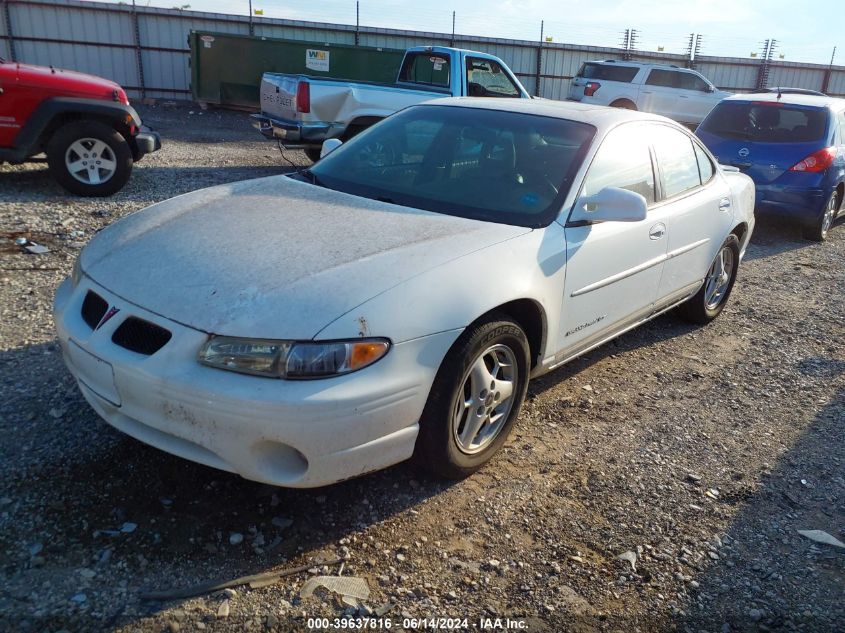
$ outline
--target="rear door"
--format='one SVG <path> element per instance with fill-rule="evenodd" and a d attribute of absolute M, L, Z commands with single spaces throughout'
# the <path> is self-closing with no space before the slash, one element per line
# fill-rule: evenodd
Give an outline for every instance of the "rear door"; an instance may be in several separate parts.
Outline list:
<path fill-rule="evenodd" d="M 681 109 L 679 101 L 679 92 L 677 86 L 680 80 L 677 72 L 671 70 L 654 68 L 649 71 L 641 90 L 638 105 L 639 109 L 658 114 L 677 120 Z"/>
<path fill-rule="evenodd" d="M 722 164 L 735 166 L 748 175 L 758 184 L 769 184 L 776 180 L 797 163 L 825 146 L 830 135 L 828 109 L 819 107 L 771 102 L 722 101 L 697 129 L 697 134 Z"/>
<path fill-rule="evenodd" d="M 659 192 L 660 202 L 655 206 L 664 210 L 668 235 L 667 258 L 658 292 L 657 308 L 672 304 L 689 294 L 699 286 L 731 225 L 733 216 L 730 187 L 721 177 L 703 148 L 686 133 L 669 125 L 651 124 L 653 129 L 651 134 L 660 182 Z"/>

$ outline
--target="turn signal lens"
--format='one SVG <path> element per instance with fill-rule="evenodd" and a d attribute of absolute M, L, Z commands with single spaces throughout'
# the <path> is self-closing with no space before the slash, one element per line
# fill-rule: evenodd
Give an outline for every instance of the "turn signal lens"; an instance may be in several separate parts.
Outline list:
<path fill-rule="evenodd" d="M 833 162 L 837 154 L 837 147 L 829 147 L 818 151 L 810 155 L 791 167 L 789 171 L 806 172 L 815 173 L 825 171 Z"/>

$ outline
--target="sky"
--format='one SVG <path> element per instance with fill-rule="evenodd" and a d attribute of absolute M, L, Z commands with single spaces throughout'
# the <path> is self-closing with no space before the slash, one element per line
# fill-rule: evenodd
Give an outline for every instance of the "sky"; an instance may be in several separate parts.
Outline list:
<path fill-rule="evenodd" d="M 819 0 L 805 4 L 790 0 L 556 0 L 428 0 L 417 2 L 394 0 L 360 0 L 360 25 L 450 33 L 452 29 L 452 12 L 455 12 L 456 33 L 538 41 L 542 20 L 545 34 L 557 42 L 611 46 L 619 45 L 624 29 L 636 29 L 638 33 L 637 49 L 684 53 L 691 33 L 702 34 L 702 54 L 750 57 L 752 52 L 760 53 L 765 39 L 777 39 L 774 59 L 828 64 L 835 46 L 837 50 L 835 63 L 845 65 L 845 28 L 831 28 L 831 21 L 842 22 L 842 0 Z M 345 24 L 355 24 L 355 0 L 253 0 L 253 9 L 263 10 L 263 16 Z M 135 0 L 141 5 L 172 7 L 186 6 L 191 10 L 249 15 L 249 0 Z"/>

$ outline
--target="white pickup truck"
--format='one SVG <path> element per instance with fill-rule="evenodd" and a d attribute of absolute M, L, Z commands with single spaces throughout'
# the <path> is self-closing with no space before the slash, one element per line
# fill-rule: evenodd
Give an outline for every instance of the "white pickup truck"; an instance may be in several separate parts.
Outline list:
<path fill-rule="evenodd" d="M 453 96 L 531 98 L 519 81 L 501 59 L 485 53 L 447 47 L 429 46 L 411 48 L 406 51 L 396 83 L 388 85 L 298 74 L 264 73 L 260 87 L 261 112 L 251 115 L 258 129 L 265 137 L 278 140 L 288 149 L 303 149 L 314 162 L 319 158 L 322 141 L 332 138 L 347 139 L 380 120 L 405 107 L 440 97 Z"/>

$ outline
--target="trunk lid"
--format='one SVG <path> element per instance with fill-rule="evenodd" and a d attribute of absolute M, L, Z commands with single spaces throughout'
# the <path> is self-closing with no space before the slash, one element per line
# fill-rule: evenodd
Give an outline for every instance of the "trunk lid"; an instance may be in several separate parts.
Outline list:
<path fill-rule="evenodd" d="M 296 75 L 288 75 L 276 73 L 265 73 L 262 77 L 260 91 L 262 112 L 274 118 L 293 120 L 297 120 L 296 99 L 297 86 L 301 78 Z"/>

